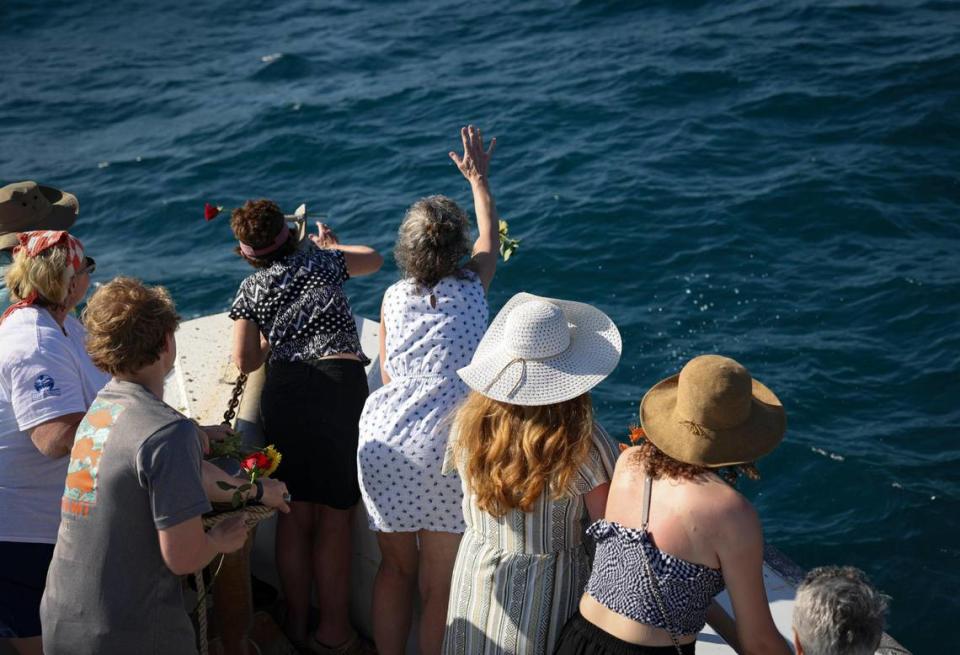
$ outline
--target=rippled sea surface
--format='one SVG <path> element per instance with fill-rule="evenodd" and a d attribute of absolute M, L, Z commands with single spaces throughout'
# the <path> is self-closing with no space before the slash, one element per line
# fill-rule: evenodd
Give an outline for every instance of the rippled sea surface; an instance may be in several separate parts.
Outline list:
<path fill-rule="evenodd" d="M 500 140 L 491 173 L 499 207 L 523 247 L 499 272 L 490 296 L 494 308 L 519 289 L 595 303 L 614 317 L 624 335 L 623 363 L 595 395 L 601 419 L 612 432 L 624 433 L 646 388 L 701 352 L 722 352 L 738 359 L 782 397 L 789 414 L 789 433 L 783 445 L 761 464 L 764 480 L 743 486 L 760 510 L 768 539 L 805 567 L 840 562 L 860 566 L 893 598 L 890 632 L 919 654 L 957 640 L 945 627 L 960 614 L 960 179 L 960 5 L 952 2 L 494 2 L 344 3 L 171 0 L 164 2 L 0 1 L 0 183 L 31 177 L 77 193 L 83 210 L 75 230 L 99 261 L 98 279 L 129 273 L 169 286 L 185 317 L 225 310 L 247 267 L 232 254 L 228 221 L 203 222 L 204 201 L 230 206 L 266 195 L 291 211 L 301 202 L 327 214 L 342 239 L 372 244 L 388 254 L 405 208 L 418 197 L 441 192 L 469 204 L 468 189 L 447 157 L 460 125 L 472 121 Z M 375 317 L 383 289 L 397 277 L 391 261 L 380 274 L 347 284 L 355 310 Z"/>

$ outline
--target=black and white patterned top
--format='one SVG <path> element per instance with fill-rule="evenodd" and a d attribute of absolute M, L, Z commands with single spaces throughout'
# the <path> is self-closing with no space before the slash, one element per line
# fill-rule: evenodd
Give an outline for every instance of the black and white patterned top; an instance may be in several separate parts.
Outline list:
<path fill-rule="evenodd" d="M 699 634 L 706 622 L 706 610 L 715 596 L 725 589 L 725 584 L 720 570 L 680 559 L 663 552 L 654 545 L 647 530 L 630 528 L 601 519 L 590 526 L 586 533 L 597 542 L 593 566 L 586 590 L 588 594 L 607 608 L 632 620 L 666 630 L 675 635 Z M 667 614 L 665 621 L 652 586 L 658 583 Z M 656 580 L 651 580 L 642 559 L 648 557 Z"/>
<path fill-rule="evenodd" d="M 354 317 L 342 287 L 343 282 L 349 278 L 343 253 L 333 249 L 320 249 L 308 244 L 305 249 L 299 250 L 279 260 L 269 267 L 258 270 L 243 280 L 229 313 L 231 320 L 247 319 L 256 323 L 271 345 L 269 361 L 304 361 L 337 354 L 356 354 L 366 365 L 370 361 L 362 351 Z"/>

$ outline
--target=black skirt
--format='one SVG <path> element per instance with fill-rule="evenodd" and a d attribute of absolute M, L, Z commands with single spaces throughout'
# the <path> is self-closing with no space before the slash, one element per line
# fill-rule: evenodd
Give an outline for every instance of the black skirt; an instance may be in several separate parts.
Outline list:
<path fill-rule="evenodd" d="M 677 655 L 676 647 L 672 646 L 646 646 L 629 643 L 607 633 L 584 618 L 578 611 L 566 624 L 561 634 L 554 655 Z M 695 655 L 695 642 L 681 646 L 682 655 Z"/>
<path fill-rule="evenodd" d="M 274 477 L 285 482 L 295 502 L 302 501 L 322 504 L 338 509 L 348 509 L 357 503 L 360 497 L 357 469 L 357 453 L 360 417 L 368 392 L 367 378 L 362 362 L 348 359 L 326 359 L 306 362 L 282 362 L 269 364 L 261 399 L 261 413 L 266 443 L 275 445 L 283 457 Z"/>

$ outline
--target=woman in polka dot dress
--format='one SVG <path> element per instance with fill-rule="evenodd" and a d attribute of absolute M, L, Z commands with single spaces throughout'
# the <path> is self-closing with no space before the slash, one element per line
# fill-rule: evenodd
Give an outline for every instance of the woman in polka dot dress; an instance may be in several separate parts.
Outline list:
<path fill-rule="evenodd" d="M 441 469 L 449 431 L 448 416 L 469 391 L 455 372 L 468 363 L 485 330 L 488 313 L 485 293 L 494 275 L 499 247 L 498 220 L 486 173 L 496 140 L 485 151 L 480 131 L 471 126 L 461 129 L 464 155 L 449 154 L 471 185 L 479 234 L 467 265 L 461 263 L 470 252 L 468 218 L 455 202 L 441 195 L 424 198 L 410 207 L 400 229 L 394 255 L 405 277 L 386 291 L 381 308 L 380 359 L 384 386 L 368 398 L 361 419 L 358 457 L 361 489 L 371 529 L 377 531 L 382 560 L 374 585 L 372 614 L 375 641 L 380 655 L 403 654 L 412 618 L 413 593 L 418 583 L 421 599 L 420 646 L 423 654 L 440 653 L 452 568 L 464 526 L 461 483 L 456 476 L 442 476 Z"/>

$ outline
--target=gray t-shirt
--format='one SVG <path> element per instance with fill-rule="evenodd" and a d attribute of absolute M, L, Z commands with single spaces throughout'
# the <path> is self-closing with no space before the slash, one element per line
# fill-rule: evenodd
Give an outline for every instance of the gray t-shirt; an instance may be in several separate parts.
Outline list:
<path fill-rule="evenodd" d="M 162 559 L 157 532 L 211 510 L 201 482 L 201 451 L 195 425 L 140 385 L 113 379 L 103 388 L 78 427 L 68 469 L 62 505 L 61 524 L 41 606 L 44 651 L 47 655 L 196 654 L 194 631 L 183 604 L 180 579 L 170 571 Z"/>

